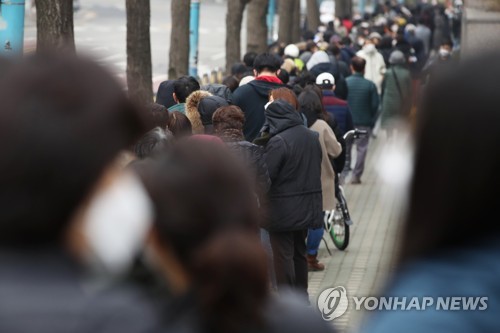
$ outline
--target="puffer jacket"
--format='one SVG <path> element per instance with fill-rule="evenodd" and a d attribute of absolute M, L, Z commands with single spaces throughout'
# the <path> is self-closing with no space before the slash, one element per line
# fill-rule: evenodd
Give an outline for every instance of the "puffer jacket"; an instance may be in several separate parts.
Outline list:
<path fill-rule="evenodd" d="M 210 92 L 212 95 L 221 97 L 222 98 L 229 102 L 232 100 L 232 93 L 230 89 L 226 86 L 221 84 L 209 84 L 201 86 L 201 90 Z"/>
<path fill-rule="evenodd" d="M 268 169 L 266 162 L 264 148 L 262 147 L 243 140 L 243 141 L 226 142 L 227 146 L 249 167 L 252 169 L 253 175 L 258 186 L 258 192 L 262 194 L 267 193 L 271 185 Z"/>
<path fill-rule="evenodd" d="M 229 105 L 226 100 L 218 96 L 214 96 L 209 92 L 200 90 L 192 93 L 186 100 L 186 115 L 192 124 L 193 134 L 213 134 L 212 117 L 214 112 L 220 107 Z"/>
<path fill-rule="evenodd" d="M 264 227 L 269 231 L 278 232 L 302 230 L 310 228 L 319 228 L 322 224 L 322 196 L 321 173 L 322 153 L 318 134 L 306 128 L 303 123 L 303 119 L 295 109 L 285 101 L 277 100 L 268 106 L 266 113 L 266 118 L 269 128 L 270 139 L 266 146 L 266 160 L 272 184 L 269 193 L 268 211 L 269 215 Z"/>
<path fill-rule="evenodd" d="M 202 122 L 200 113 L 198 111 L 198 106 L 201 100 L 202 99 L 209 96 L 212 96 L 212 94 L 206 91 L 199 90 L 192 93 L 189 96 L 186 100 L 186 116 L 190 121 L 192 126 L 193 134 L 205 134 L 203 123 Z"/>

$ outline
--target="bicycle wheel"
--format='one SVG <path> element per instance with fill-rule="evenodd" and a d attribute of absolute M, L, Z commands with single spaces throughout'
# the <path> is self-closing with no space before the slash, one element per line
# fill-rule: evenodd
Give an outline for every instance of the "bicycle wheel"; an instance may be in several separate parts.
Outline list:
<path fill-rule="evenodd" d="M 337 209 L 333 212 L 333 216 L 331 224 L 328 230 L 334 244 L 338 249 L 342 251 L 346 249 L 349 244 L 350 231 L 350 227 L 346 224 L 339 204 L 337 204 Z"/>

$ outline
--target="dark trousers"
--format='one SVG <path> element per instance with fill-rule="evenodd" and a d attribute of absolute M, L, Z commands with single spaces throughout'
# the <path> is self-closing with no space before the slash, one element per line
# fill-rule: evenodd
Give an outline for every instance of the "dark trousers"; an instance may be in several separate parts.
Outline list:
<path fill-rule="evenodd" d="M 307 230 L 299 230 L 301 231 L 283 232 L 269 232 L 273 253 L 276 278 L 278 286 L 278 290 L 285 288 L 292 288 L 301 293 L 304 293 L 307 297 L 308 277 L 308 272 L 306 254 L 306 242 Z"/>
<path fill-rule="evenodd" d="M 356 145 L 357 153 L 356 159 L 356 163 L 354 169 L 352 173 L 353 179 L 360 179 L 364 172 L 365 164 L 371 132 L 371 128 L 364 126 L 357 126 L 358 129 L 367 131 L 367 134 L 355 140 L 354 144 Z"/>

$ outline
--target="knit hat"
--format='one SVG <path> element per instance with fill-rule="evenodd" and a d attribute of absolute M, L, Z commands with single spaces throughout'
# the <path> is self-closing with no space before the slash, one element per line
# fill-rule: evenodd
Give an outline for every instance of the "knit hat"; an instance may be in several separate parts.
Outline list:
<path fill-rule="evenodd" d="M 323 51 L 317 51 L 312 55 L 310 59 L 306 64 L 307 69 L 310 70 L 316 65 L 322 63 L 330 63 L 330 59 L 327 53 Z"/>
<path fill-rule="evenodd" d="M 404 54 L 400 51 L 398 50 L 396 50 L 392 52 L 389 58 L 389 63 L 392 65 L 400 65 L 405 63 L 406 61 Z"/>
<path fill-rule="evenodd" d="M 285 47 L 284 52 L 285 55 L 293 58 L 297 58 L 298 57 L 300 52 L 298 47 L 294 44 L 289 44 L 289 45 Z"/>
<path fill-rule="evenodd" d="M 405 32 L 410 33 L 412 33 L 416 31 L 416 26 L 412 24 L 408 24 L 407 26 L 406 24 L 405 31 Z"/>
<path fill-rule="evenodd" d="M 316 79 L 316 84 L 321 87 L 326 87 L 333 86 L 335 85 L 335 81 L 334 77 L 331 73 L 325 72 L 320 74 L 319 74 Z"/>
<path fill-rule="evenodd" d="M 372 32 L 369 36 L 368 40 L 369 39 L 370 40 L 377 39 L 381 40 L 382 38 L 382 37 L 379 33 L 375 32 Z"/>

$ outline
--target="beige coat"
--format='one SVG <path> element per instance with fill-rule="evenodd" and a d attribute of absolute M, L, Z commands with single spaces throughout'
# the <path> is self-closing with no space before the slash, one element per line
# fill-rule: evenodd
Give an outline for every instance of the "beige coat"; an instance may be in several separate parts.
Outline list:
<path fill-rule="evenodd" d="M 335 209 L 336 202 L 335 199 L 335 173 L 329 157 L 334 158 L 338 156 L 342 152 L 342 148 L 330 126 L 324 120 L 318 120 L 309 128 L 312 130 L 319 133 L 319 138 L 322 150 L 323 158 L 322 156 L 321 175 L 323 202 L 323 211 Z"/>

